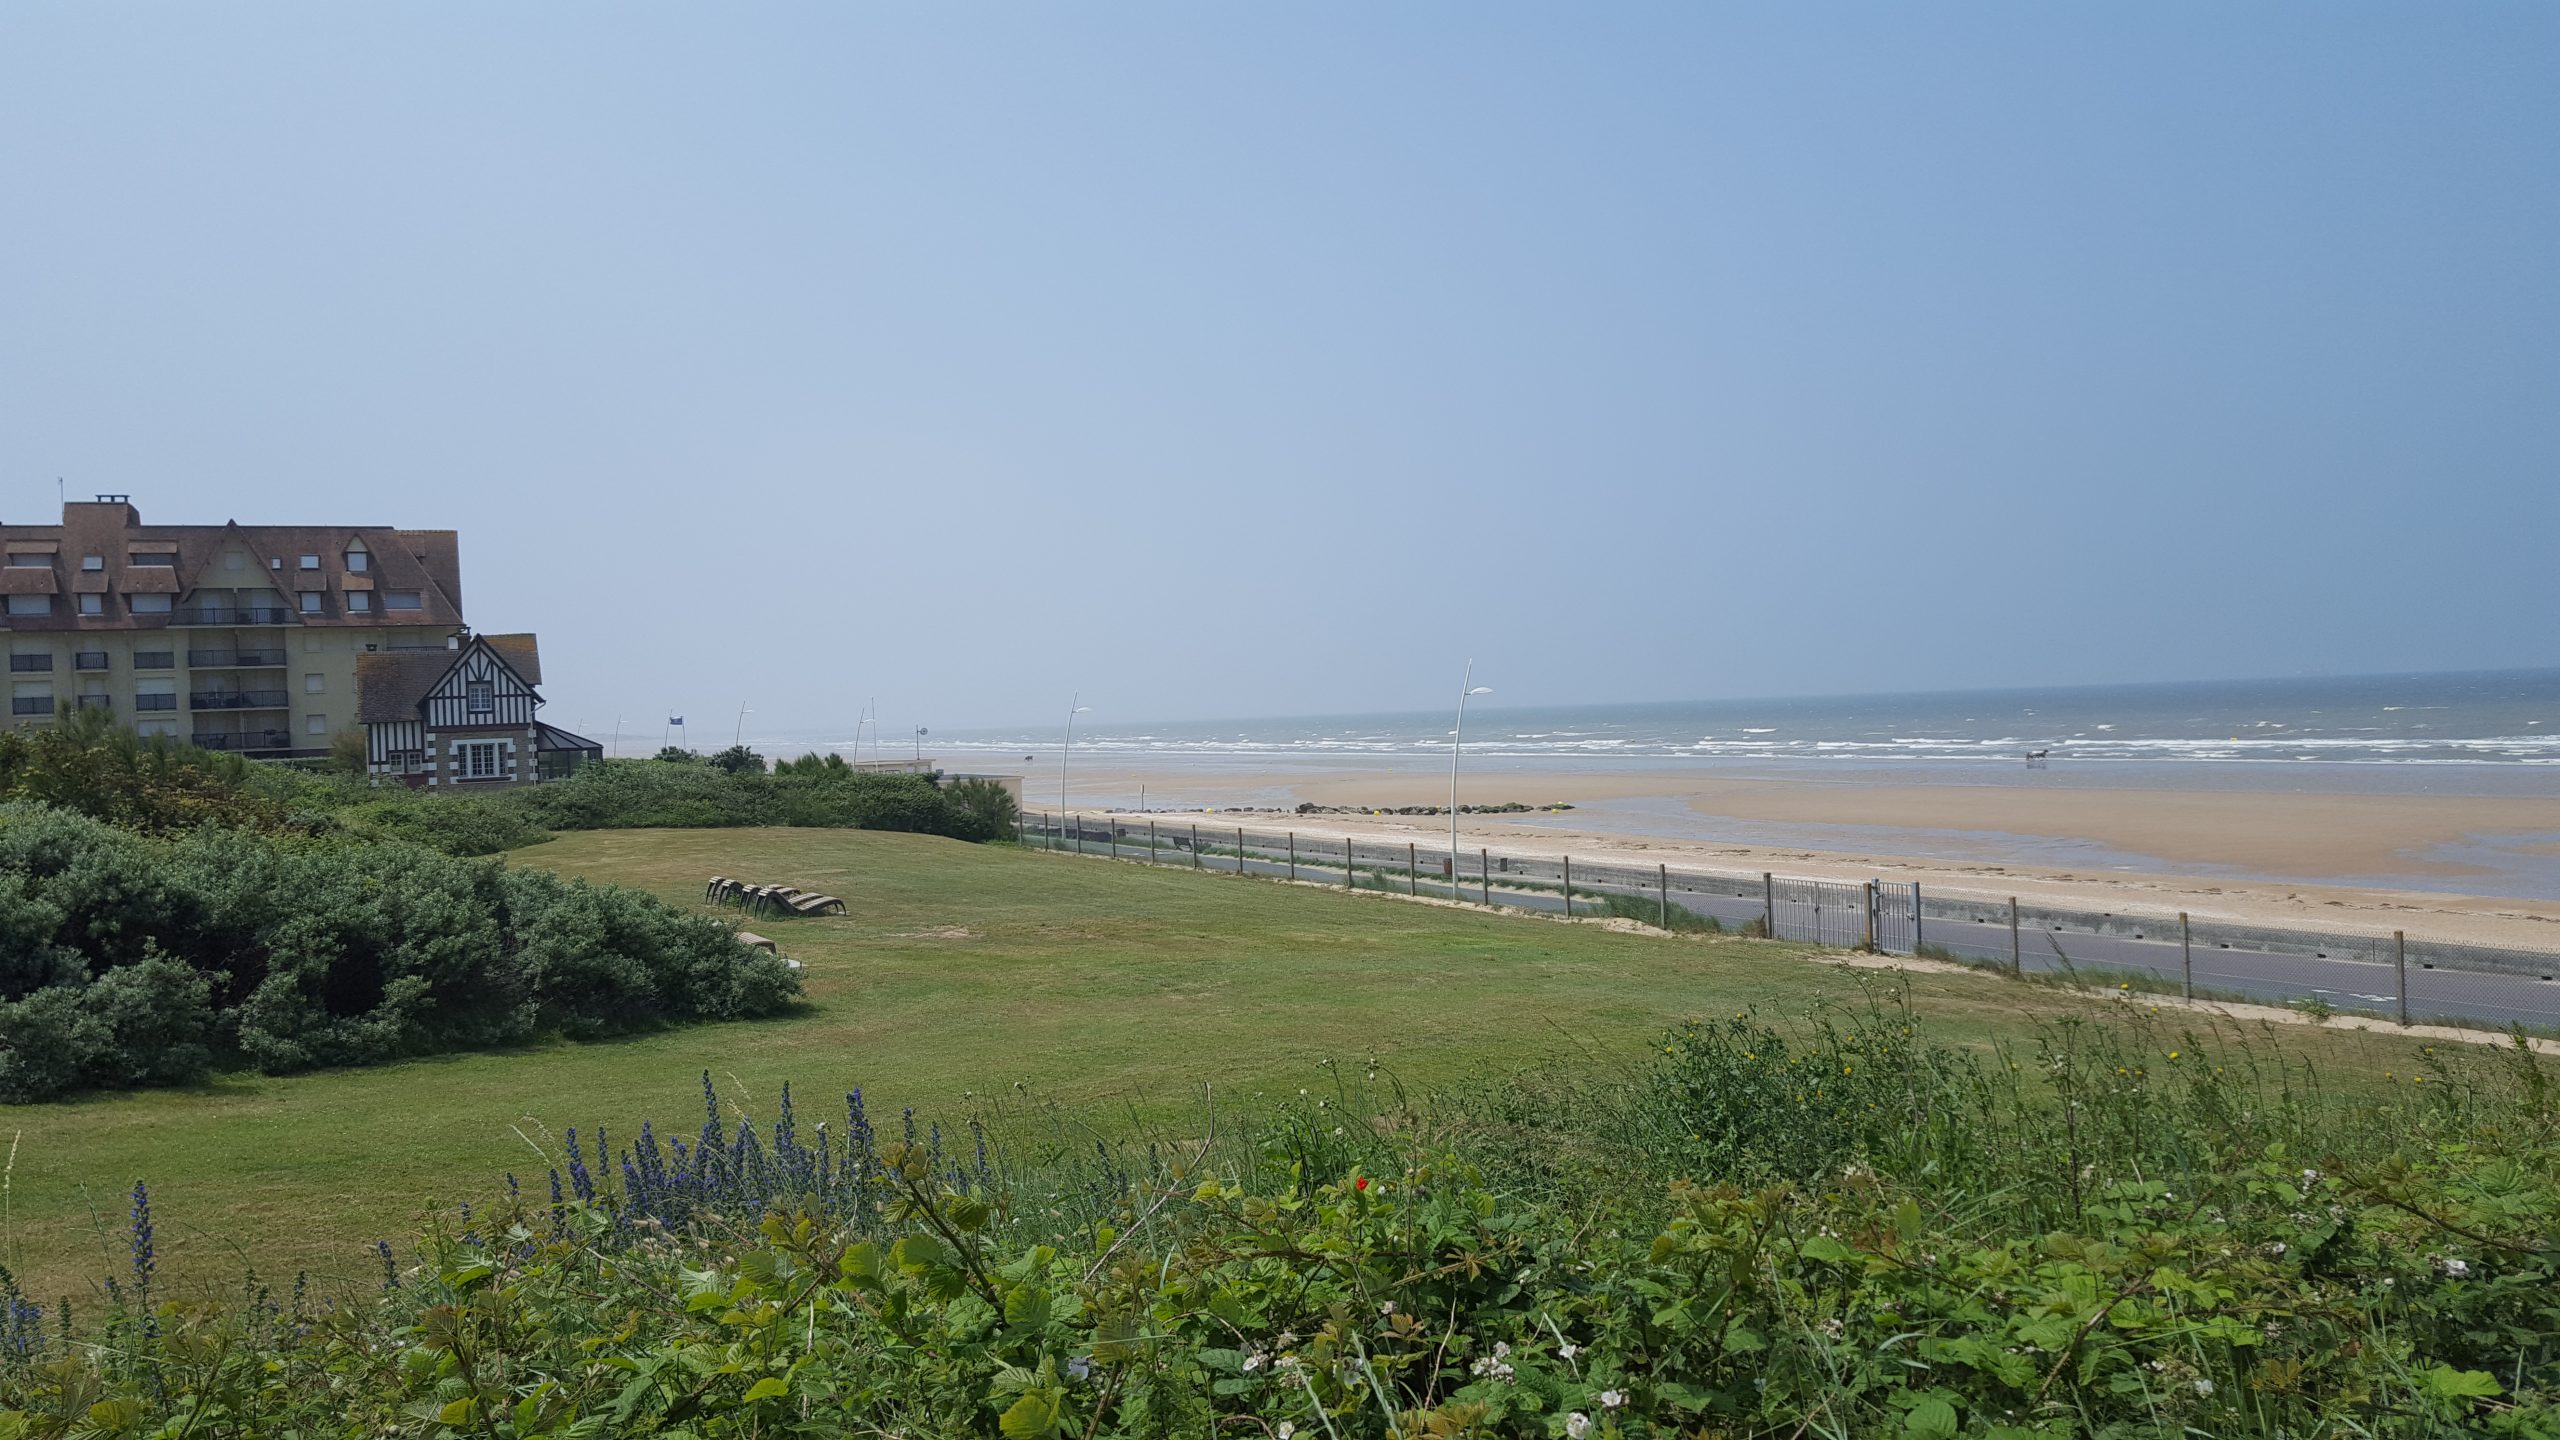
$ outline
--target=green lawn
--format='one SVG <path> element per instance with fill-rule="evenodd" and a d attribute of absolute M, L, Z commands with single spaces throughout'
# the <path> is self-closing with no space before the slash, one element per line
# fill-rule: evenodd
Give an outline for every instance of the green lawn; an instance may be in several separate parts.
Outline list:
<path fill-rule="evenodd" d="M 1319 1060 L 1378 1058 L 1411 1086 L 1478 1077 L 1558 1059 L 1594 1065 L 1632 1057 L 1666 1026 L 1690 1015 L 1751 1007 L 1790 1016 L 1857 983 L 1800 945 L 1653 936 L 1260 881 L 862 831 L 774 830 L 589 832 L 519 853 L 515 862 L 643 887 L 692 906 L 712 872 L 821 888 L 850 902 L 849 918 L 750 921 L 806 963 L 810 1005 L 795 1019 L 697 1027 L 612 1043 L 552 1046 L 286 1078 L 232 1077 L 198 1090 L 117 1095 L 11 1111 L 19 1142 L 7 1189 L 6 1259 L 33 1294 L 78 1293 L 123 1262 L 125 1193 L 138 1176 L 152 1183 L 164 1276 L 231 1277 L 245 1258 L 282 1285 L 299 1266 L 325 1282 L 373 1273 L 362 1245 L 408 1237 L 423 1203 L 483 1197 L 509 1169 L 538 1186 L 546 1166 L 528 1147 L 571 1125 L 630 1134 L 644 1117 L 684 1134 L 700 1126 L 699 1073 L 767 1119 L 780 1084 L 792 1081 L 806 1124 L 839 1113 L 845 1089 L 864 1086 L 880 1118 L 907 1104 L 950 1120 L 1018 1085 L 1107 1125 L 1187 1115 L 1205 1081 L 1234 1096 L 1322 1083 Z M 1914 997 L 1944 1035 L 2018 1035 L 2073 1001 L 2049 991 L 1971 975 L 1917 977 Z M 2394 1038 L 2305 1030 L 2286 1037 L 2338 1076 L 2380 1072 L 2412 1049 Z"/>

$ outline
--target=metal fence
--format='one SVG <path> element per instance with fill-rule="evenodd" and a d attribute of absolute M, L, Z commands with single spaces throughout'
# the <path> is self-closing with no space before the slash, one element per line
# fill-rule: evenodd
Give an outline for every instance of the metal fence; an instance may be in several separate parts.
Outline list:
<path fill-rule="evenodd" d="M 1033 811 L 1022 816 L 1024 845 L 1167 865 L 1582 916 L 1618 916 L 1676 930 L 1716 930 L 1973 963 L 2017 974 L 2066 973 L 2088 984 L 2377 1015 L 2403 1024 L 2433 1022 L 2560 1030 L 2560 953 L 2478 946 L 2384 932 L 2318 931 L 2197 919 L 2185 914 L 2098 912 L 1925 893 L 1918 883 L 1823 881 L 1761 873 L 1632 866 L 1369 838 L 1332 838 L 1191 821 Z"/>

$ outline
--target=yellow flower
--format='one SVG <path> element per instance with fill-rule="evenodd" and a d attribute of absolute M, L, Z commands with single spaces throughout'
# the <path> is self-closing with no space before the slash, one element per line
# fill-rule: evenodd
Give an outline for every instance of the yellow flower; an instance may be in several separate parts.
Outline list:
<path fill-rule="evenodd" d="M 1843 1065 L 1843 1074 L 1846 1075 L 1853 1073 L 1853 1067 Z"/>
<path fill-rule="evenodd" d="M 2180 1058 L 2180 1052 L 2174 1050 L 2168 1053 L 2168 1058 L 2173 1061 Z"/>

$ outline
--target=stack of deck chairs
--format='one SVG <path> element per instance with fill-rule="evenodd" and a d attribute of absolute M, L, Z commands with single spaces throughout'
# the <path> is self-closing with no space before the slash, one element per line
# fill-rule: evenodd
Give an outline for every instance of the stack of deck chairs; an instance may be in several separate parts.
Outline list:
<path fill-rule="evenodd" d="M 847 906 L 841 899 L 784 885 L 763 885 L 715 876 L 706 885 L 705 898 L 724 904 L 734 904 L 754 914 L 785 913 L 804 915 L 844 914 Z"/>

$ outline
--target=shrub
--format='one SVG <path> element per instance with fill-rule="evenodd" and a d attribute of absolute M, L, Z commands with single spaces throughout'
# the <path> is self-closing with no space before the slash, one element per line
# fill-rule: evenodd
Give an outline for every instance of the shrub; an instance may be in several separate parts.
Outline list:
<path fill-rule="evenodd" d="M 769 1015 L 791 1004 L 798 982 L 778 958 L 740 945 L 719 920 L 683 913 L 639 892 L 574 884 L 400 841 L 314 841 L 209 827 L 168 840 L 139 836 L 60 811 L 20 803 L 0 806 L 0 942 L 0 1096 L 31 1099 L 75 1089 L 187 1082 L 226 1062 L 278 1072 L 520 1042 L 553 1032 L 585 1037 L 676 1021 Z"/>
<path fill-rule="evenodd" d="M 729 775 L 764 774 L 766 769 L 764 757 L 739 743 L 709 756 L 706 764 Z"/>
<path fill-rule="evenodd" d="M 257 1416 L 265 1433 L 676 1434 L 702 1439 L 844 1432 L 1047 1440 L 1238 1434 L 1359 1440 L 1666 1440 L 1684 1436 L 2099 1437 L 2545 1437 L 2560 1429 L 2559 1160 L 2549 1087 L 2530 1051 L 2439 1076 L 2429 1091 L 2239 1124 L 2202 1090 L 2160 1106 L 2134 1088 L 2085 1089 L 2080 1063 L 2168 1056 L 2147 1028 L 2088 1025 L 2044 1038 L 2063 1065 L 1985 1089 L 1924 1035 L 1870 1033 L 1889 1005 L 1793 1034 L 1743 1028 L 1673 1034 L 1659 1062 L 1594 1096 L 1635 1109 L 1607 1128 L 1634 1137 L 1665 1115 L 1741 1118 L 1773 1092 L 1757 1046 L 1783 1041 L 1777 1077 L 1856 1053 L 1880 1073 L 1869 1099 L 1948 1117 L 1952 1134 L 2003 1135 L 2024 1115 L 2066 1131 L 2072 1105 L 2185 1130 L 2170 1170 L 2104 1145 L 2073 1170 L 2080 1203 L 2051 1219 L 2009 1203 L 2019 1165 L 1986 1151 L 1987 1174 L 1928 1163 L 1858 1111 L 1798 1110 L 1792 1128 L 1725 1124 L 1711 1161 L 1636 1148 L 1580 1153 L 1551 1117 L 1535 1138 L 1565 1145 L 1567 1189 L 1514 1170 L 1514 1137 L 1470 1107 L 1356 1106 L 1349 1092 L 1221 1117 L 1264 1139 L 944 1149 L 940 1126 L 879 1142 L 854 1091 L 840 1132 L 802 1125 L 786 1087 L 769 1127 L 724 1115 L 707 1076 L 700 1134 L 669 1144 L 642 1124 L 616 1150 L 566 1134 L 563 1170 L 437 1224 L 407 1265 L 382 1246 L 383 1289 L 315 1311 L 272 1303 L 148 1305 L 153 1215 L 135 1187 L 131 1277 L 87 1335 L 9 1290 L 0 1324 L 0 1434 L 192 1434 L 205 1417 Z M 2209 1074 L 2253 1071 L 2246 1054 L 2178 1050 Z"/>
<path fill-rule="evenodd" d="M 957 820 L 956 838 L 974 841 L 1011 840 L 1019 837 L 1019 810 L 1009 791 L 1000 783 L 983 779 L 962 779 L 952 783 L 945 792 Z"/>

